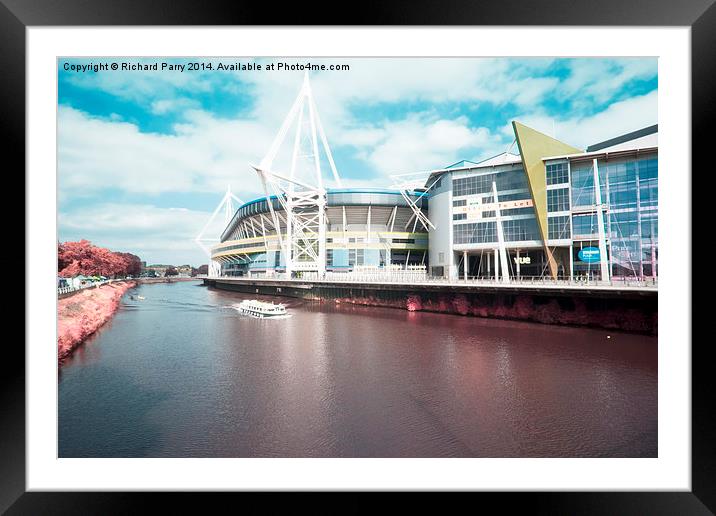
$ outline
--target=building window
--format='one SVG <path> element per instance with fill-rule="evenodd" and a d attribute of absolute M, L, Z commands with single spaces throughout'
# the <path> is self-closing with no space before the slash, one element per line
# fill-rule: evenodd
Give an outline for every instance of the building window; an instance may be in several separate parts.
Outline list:
<path fill-rule="evenodd" d="M 477 176 L 455 178 L 453 181 L 453 196 L 461 196 L 490 193 L 492 190 L 492 183 L 495 182 L 497 187 L 498 192 L 509 190 L 524 189 L 528 188 L 527 180 L 523 169 L 513 169 L 505 171 Z"/>
<path fill-rule="evenodd" d="M 547 208 L 549 212 L 569 211 L 569 188 L 563 188 L 561 189 L 547 190 Z"/>
<path fill-rule="evenodd" d="M 496 229 L 496 221 L 490 221 L 488 222 L 483 222 L 455 225 L 453 228 L 455 244 L 488 243 L 497 242 Z"/>
<path fill-rule="evenodd" d="M 445 254 L 444 252 L 440 252 L 439 255 L 438 262 L 442 264 L 443 263 L 444 263 L 445 258 Z"/>
<path fill-rule="evenodd" d="M 458 214 L 453 214 L 453 220 L 457 221 L 458 220 L 465 220 L 467 216 L 465 213 L 462 213 Z"/>
<path fill-rule="evenodd" d="M 566 163 L 557 163 L 555 164 L 548 164 L 546 168 L 546 179 L 547 185 L 559 184 L 568 183 L 568 168 Z"/>
<path fill-rule="evenodd" d="M 571 171 L 572 192 L 571 199 L 572 206 L 590 206 L 595 205 L 594 178 L 593 168 L 591 164 L 573 165 Z M 606 202 L 606 186 L 607 168 L 604 164 L 598 165 L 599 171 L 599 175 L 601 198 L 602 202 Z"/>
<path fill-rule="evenodd" d="M 550 217 L 548 219 L 548 239 L 567 239 L 571 237 L 569 215 L 564 216 Z"/>
<path fill-rule="evenodd" d="M 462 200 L 453 200 L 453 207 L 459 207 L 466 206 L 467 201 L 464 199 L 460 199 Z"/>
<path fill-rule="evenodd" d="M 656 207 L 658 204 L 658 179 L 644 179 L 640 177 L 639 185 L 640 207 Z"/>
<path fill-rule="evenodd" d="M 650 158 L 638 161 L 638 172 L 640 180 L 651 179 L 656 179 L 658 176 L 658 162 L 656 158 Z"/>
<path fill-rule="evenodd" d="M 532 218 L 527 219 L 507 220 L 502 222 L 505 241 L 511 242 L 520 241 L 528 241 L 541 240 L 536 219 Z"/>
<path fill-rule="evenodd" d="M 658 218 L 654 217 L 647 218 L 641 218 L 641 236 L 643 240 L 648 241 L 655 240 L 658 236 Z"/>
<path fill-rule="evenodd" d="M 598 223 L 596 211 L 595 213 L 583 215 L 575 215 L 572 219 L 572 233 L 576 236 L 592 236 L 598 234 Z M 606 229 L 606 222 L 605 227 Z"/>
<path fill-rule="evenodd" d="M 635 210 L 625 211 L 626 212 L 612 213 L 610 216 L 610 227 L 611 233 L 610 235 L 613 240 L 627 238 L 639 235 L 639 226 L 637 220 L 637 213 Z"/>
<path fill-rule="evenodd" d="M 517 208 L 501 210 L 501 217 L 504 217 L 516 215 L 534 215 L 534 211 L 533 207 L 526 207 L 524 208 Z M 482 217 L 486 217 L 485 213 L 491 213 L 490 217 L 491 216 L 495 216 L 495 211 L 489 212 L 484 212 Z"/>
<path fill-rule="evenodd" d="M 522 201 L 531 199 L 527 190 L 525 190 L 524 193 L 502 194 L 498 193 L 498 197 L 500 202 L 514 201 Z M 483 199 L 483 202 L 492 202 L 493 198 L 490 196 Z"/>

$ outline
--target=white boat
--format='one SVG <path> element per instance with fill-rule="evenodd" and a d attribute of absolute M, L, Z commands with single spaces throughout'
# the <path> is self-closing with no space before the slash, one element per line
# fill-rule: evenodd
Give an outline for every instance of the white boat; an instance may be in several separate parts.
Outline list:
<path fill-rule="evenodd" d="M 286 307 L 282 304 L 269 303 L 256 300 L 243 300 L 238 307 L 239 312 L 255 317 L 264 318 L 287 315 Z"/>

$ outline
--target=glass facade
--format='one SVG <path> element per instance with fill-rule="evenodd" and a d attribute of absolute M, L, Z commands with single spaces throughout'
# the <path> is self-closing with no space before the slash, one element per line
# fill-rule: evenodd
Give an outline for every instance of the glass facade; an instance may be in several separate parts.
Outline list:
<path fill-rule="evenodd" d="M 497 244 L 496 210 L 494 209 L 493 180 L 497 188 L 498 198 L 501 205 L 500 215 L 505 242 L 532 242 L 541 240 L 533 206 L 514 206 L 513 201 L 531 201 L 528 180 L 523 168 L 516 166 L 511 166 L 501 169 L 490 169 L 490 173 L 465 177 L 456 176 L 452 179 L 454 197 L 472 196 L 472 199 L 453 199 L 453 207 L 474 206 L 476 201 L 488 208 L 480 211 L 479 219 L 474 222 L 475 216 L 467 216 L 463 213 L 453 213 L 453 243 L 458 245 L 463 244 Z"/>
<path fill-rule="evenodd" d="M 550 185 L 568 183 L 568 163 L 554 163 L 546 165 L 546 184 Z"/>
<path fill-rule="evenodd" d="M 509 171 L 492 173 L 467 177 L 458 177 L 453 180 L 453 196 L 457 197 L 461 196 L 490 193 L 492 192 L 492 183 L 495 182 L 498 192 L 502 191 L 528 188 L 528 184 L 526 176 L 522 169 L 514 169 Z"/>
<path fill-rule="evenodd" d="M 453 228 L 453 238 L 455 244 L 468 244 L 497 243 L 497 236 L 496 221 L 483 222 L 463 224 L 456 224 Z M 541 240 L 536 219 L 533 217 L 528 218 L 502 220 L 502 225 L 505 242 L 518 242 L 537 241 Z"/>
<path fill-rule="evenodd" d="M 573 207 L 591 206 L 595 205 L 594 176 L 592 162 L 584 163 L 573 163 L 571 167 L 571 203 Z M 606 196 L 606 168 L 598 166 L 599 170 L 600 190 L 602 202 L 605 202 Z"/>
<path fill-rule="evenodd" d="M 658 199 L 658 160 L 656 154 L 639 158 L 603 164 L 607 170 L 609 218 L 608 236 L 610 241 L 612 270 L 613 277 L 633 277 L 656 276 L 658 271 L 657 259 L 658 251 L 658 217 L 657 213 Z"/>
<path fill-rule="evenodd" d="M 502 223 L 505 241 L 508 242 L 538 241 L 541 239 L 536 219 L 532 216 L 531 218 L 502 220 Z"/>
<path fill-rule="evenodd" d="M 658 159 L 656 153 L 642 156 L 598 161 L 598 165 L 603 206 L 607 207 L 608 216 L 604 217 L 605 232 L 608 246 L 612 277 L 637 278 L 656 276 L 658 272 Z M 597 215 L 595 203 L 592 162 L 572 162 L 571 167 L 571 200 L 573 213 L 572 222 L 572 235 L 582 248 L 587 240 L 598 245 Z M 589 266 L 575 257 L 575 271 L 592 270 L 594 265 Z M 558 204 L 553 198 L 551 202 L 548 195 L 548 206 L 554 207 Z M 552 233 L 550 224 L 550 239 Z"/>
<path fill-rule="evenodd" d="M 564 215 L 562 216 L 548 217 L 548 237 L 550 240 L 567 239 L 571 238 L 570 223 L 570 215 Z"/>
<path fill-rule="evenodd" d="M 455 244 L 491 243 L 497 242 L 496 223 L 495 221 L 483 222 L 454 225 L 453 229 L 454 233 L 453 236 Z"/>
<path fill-rule="evenodd" d="M 552 212 L 569 211 L 570 207 L 569 196 L 569 188 L 562 188 L 558 189 L 552 189 L 547 191 L 547 206 L 548 212 Z"/>
<path fill-rule="evenodd" d="M 640 278 L 656 276 L 658 272 L 658 161 L 656 152 L 597 160 L 603 216 L 608 258 L 613 278 Z M 599 263 L 581 261 L 579 251 L 585 247 L 598 247 L 598 225 L 594 178 L 593 159 L 571 159 L 545 163 L 547 218 L 547 238 L 558 263 L 559 274 L 568 275 L 571 261 L 575 275 L 599 276 Z M 454 196 L 473 196 L 486 205 L 493 202 L 491 194 L 492 180 L 497 182 L 499 202 L 517 201 L 531 198 L 524 172 L 516 168 L 470 177 L 453 177 Z M 533 207 L 506 207 L 501 210 L 504 237 L 509 249 L 517 249 L 529 242 L 528 249 L 542 240 Z M 497 246 L 497 231 L 494 210 L 485 210 L 478 221 L 461 213 L 453 215 L 453 245 L 488 244 L 489 248 Z M 453 199 L 453 207 L 471 206 L 474 200 Z M 570 245 L 573 253 L 570 260 Z"/>

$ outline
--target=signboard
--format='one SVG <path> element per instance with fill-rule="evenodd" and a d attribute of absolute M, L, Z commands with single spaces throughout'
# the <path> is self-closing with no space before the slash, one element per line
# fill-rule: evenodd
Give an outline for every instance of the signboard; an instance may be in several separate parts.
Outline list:
<path fill-rule="evenodd" d="M 468 198 L 465 206 L 453 207 L 453 214 L 466 214 L 466 218 L 463 220 L 472 221 L 481 219 L 483 211 L 495 211 L 497 207 L 495 203 L 483 203 L 480 197 L 475 197 L 471 198 Z M 501 211 L 511 209 L 528 207 L 532 207 L 533 203 L 531 199 L 524 199 L 522 200 L 499 202 L 499 207 Z"/>
<path fill-rule="evenodd" d="M 578 258 L 583 262 L 590 263 L 599 262 L 601 257 L 600 256 L 600 252 L 598 248 L 594 247 L 587 247 L 582 249 L 578 253 Z"/>

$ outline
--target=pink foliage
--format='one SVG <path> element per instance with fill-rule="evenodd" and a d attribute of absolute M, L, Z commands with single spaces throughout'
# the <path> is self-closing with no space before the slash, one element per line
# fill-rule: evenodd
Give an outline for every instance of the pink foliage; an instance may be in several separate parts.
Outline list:
<path fill-rule="evenodd" d="M 70 355 L 73 350 L 90 335 L 107 322 L 118 308 L 120 299 L 127 290 L 136 284 L 132 282 L 116 284 L 107 284 L 97 288 L 89 288 L 72 296 L 58 301 L 58 357 L 60 361 Z"/>
<path fill-rule="evenodd" d="M 409 295 L 406 303 L 406 307 L 408 311 L 418 311 L 422 309 L 422 302 L 420 296 L 416 295 Z"/>
<path fill-rule="evenodd" d="M 58 267 L 59 275 L 63 277 L 71 277 L 79 275 L 96 276 L 124 276 L 128 274 L 137 275 L 141 272 L 141 261 L 138 257 L 130 253 L 113 252 L 108 249 L 95 246 L 85 239 L 77 242 L 65 242 L 58 245 Z"/>

